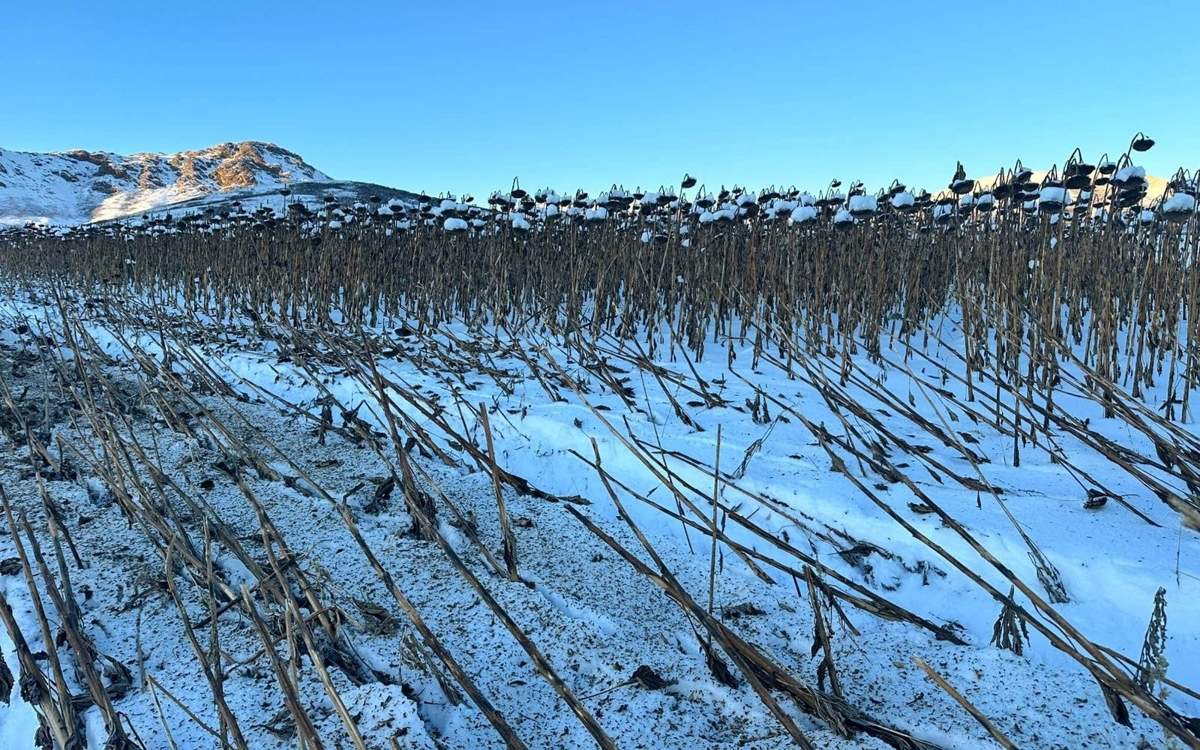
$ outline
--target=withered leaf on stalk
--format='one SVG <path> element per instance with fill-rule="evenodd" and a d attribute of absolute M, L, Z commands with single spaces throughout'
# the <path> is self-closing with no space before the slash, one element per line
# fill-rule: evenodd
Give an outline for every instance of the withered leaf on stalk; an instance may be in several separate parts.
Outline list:
<path fill-rule="evenodd" d="M 354 603 L 362 616 L 364 621 L 364 630 L 374 635 L 390 635 L 397 630 L 397 621 L 389 611 L 382 607 L 366 600 L 354 599 Z"/>
<path fill-rule="evenodd" d="M 1099 684 L 1107 706 L 1115 721 L 1123 725 L 1128 727 L 1132 726 L 1128 710 L 1120 695 L 1107 686 L 1100 682 Z"/>
<path fill-rule="evenodd" d="M 104 656 L 105 662 L 103 672 L 109 683 L 106 688 L 106 692 L 112 700 L 118 700 L 126 696 L 133 685 L 133 679 L 131 671 L 122 663 L 108 656 Z"/>
<path fill-rule="evenodd" d="M 387 508 L 389 500 L 394 490 L 396 483 L 394 474 L 377 486 L 374 494 L 372 500 L 363 507 L 364 512 L 371 514 L 376 514 L 381 512 Z"/>
<path fill-rule="evenodd" d="M 39 679 L 40 675 L 33 672 L 26 672 L 22 670 L 19 685 L 21 698 L 27 703 L 31 705 L 36 705 L 40 704 L 45 696 L 44 688 L 45 682 Z M 36 653 L 32 655 L 36 659 L 38 655 Z"/>
<path fill-rule="evenodd" d="M 296 732 L 295 724 L 289 715 L 289 710 L 285 707 L 274 714 L 269 721 L 255 726 L 268 732 L 278 738 L 282 739 L 286 739 L 294 736 Z"/>
<path fill-rule="evenodd" d="M 705 652 L 706 664 L 714 678 L 720 683 L 728 687 L 735 689 L 739 687 L 739 682 L 730 670 L 728 666 L 711 645 L 702 640 L 701 645 Z"/>
<path fill-rule="evenodd" d="M 14 685 L 14 677 L 5 660 L 0 657 L 0 702 L 8 705 L 10 698 L 12 689 Z"/>
<path fill-rule="evenodd" d="M 677 683 L 675 680 L 667 680 L 662 677 L 650 667 L 647 665 L 641 665 L 634 672 L 630 681 L 645 689 L 653 691 L 662 690 Z"/>
<path fill-rule="evenodd" d="M 758 607 L 751 602 L 744 602 L 738 604 L 722 607 L 722 613 L 723 619 L 738 619 L 742 617 L 759 616 L 766 614 L 763 610 Z"/>

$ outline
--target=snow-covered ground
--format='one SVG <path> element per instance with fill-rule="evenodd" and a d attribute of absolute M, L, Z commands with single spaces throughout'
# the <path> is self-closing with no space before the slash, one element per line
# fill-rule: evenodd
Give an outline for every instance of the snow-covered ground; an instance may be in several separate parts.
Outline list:
<path fill-rule="evenodd" d="M 1035 546 L 1059 574 L 1067 601 L 1047 605 L 1092 643 L 1138 660 L 1157 589 L 1165 588 L 1168 620 L 1167 678 L 1187 689 L 1200 686 L 1200 539 L 1144 485 L 1075 435 L 1055 434 L 1056 446 L 1022 444 L 1020 467 L 1012 465 L 1013 439 L 994 428 L 986 380 L 968 402 L 954 320 L 948 319 L 926 359 L 885 348 L 886 365 L 860 359 L 843 382 L 839 362 L 812 357 L 806 367 L 754 359 L 749 342 L 693 362 L 667 351 L 647 360 L 636 345 L 603 339 L 595 362 L 548 336 L 469 332 L 459 325 L 417 335 L 399 322 L 374 330 L 379 372 L 404 414 L 454 461 L 450 466 L 421 443 L 409 452 L 425 492 L 434 498 L 441 535 L 619 747 L 786 747 L 792 740 L 731 661 L 735 687 L 720 682 L 706 663 L 703 629 L 578 516 L 657 571 L 636 529 L 698 605 L 708 607 L 712 540 L 703 532 L 713 511 L 724 536 L 717 552 L 711 608 L 719 620 L 803 683 L 828 691 L 804 569 L 847 597 L 820 606 L 844 703 L 901 733 L 943 749 L 994 746 L 986 731 L 916 666 L 922 658 L 1020 748 L 1168 747 L 1164 730 L 1131 705 L 1129 728 L 1113 721 L 1095 679 L 1033 626 L 1021 655 L 989 644 L 1001 605 L 956 563 L 1006 595 L 1014 577 L 1048 601 L 1029 548 Z M 413 629 L 327 497 L 344 498 L 367 545 L 482 692 L 529 747 L 589 747 L 593 739 L 492 609 L 436 544 L 408 533 L 414 522 L 400 494 L 373 505 L 396 457 L 340 435 L 362 419 L 385 445 L 390 427 L 364 359 L 348 360 L 353 336 L 304 352 L 286 331 L 261 323 L 239 327 L 179 317 L 167 342 L 172 370 L 195 390 L 192 404 L 133 355 L 164 361 L 163 338 L 147 310 L 130 304 L 126 319 L 84 311 L 86 329 L 111 361 L 95 365 L 132 404 L 127 428 L 197 507 L 171 499 L 201 545 L 197 506 L 221 521 L 263 563 L 261 524 L 243 490 L 215 465 L 232 445 L 258 455 L 273 471 L 246 474 L 246 483 L 322 595 L 348 617 L 343 631 L 369 677 L 334 669 L 331 678 L 370 747 L 489 747 L 503 744 L 471 700 L 451 701 L 427 655 L 405 645 Z M 100 442 L 66 407 L 44 425 L 46 441 L 76 457 L 77 476 L 52 476 L 46 484 L 89 567 L 70 571 L 75 592 L 89 590 L 83 621 L 97 648 L 132 669 L 136 687 L 116 702 L 147 747 L 169 747 L 165 725 L 179 748 L 220 746 L 200 725 L 219 726 L 211 691 L 181 630 L 180 613 L 162 590 L 163 560 L 145 532 L 133 528 L 84 459 Z M 251 748 L 295 746 L 275 677 L 245 616 L 235 608 L 219 619 L 228 701 Z M 3 343 L 8 389 L 35 404 L 49 387 L 43 355 L 72 356 L 59 342 L 38 348 L 37 326 L 22 331 L 22 315 L 56 328 L 53 307 L 13 296 L 6 303 Z M 470 537 L 472 528 L 498 560 L 502 545 L 493 478 L 461 443 L 487 451 L 476 408 L 487 408 L 498 466 L 541 492 L 504 491 L 522 583 L 497 576 Z M 1065 382 L 1054 398 L 1065 410 L 1107 439 L 1147 456 L 1155 446 Z M 46 519 L 26 449 L 5 441 L 0 481 L 42 536 Z M 352 746 L 308 656 L 298 661 L 300 696 L 328 747 Z M 887 747 L 862 731 L 847 739 L 782 697 L 779 702 L 816 747 Z M 36 719 L 15 693 L 0 717 L 4 748 L 30 743 Z M 24 579 L 17 573 L 0 581 L 34 652 L 41 643 Z M 216 543 L 215 567 L 233 585 L 262 583 L 234 552 Z M 186 576 L 176 577 L 190 621 L 206 618 L 206 600 Z M 1167 704 L 1185 716 L 1200 715 L 1200 699 L 1160 681 Z M 154 408 L 160 396 L 184 411 L 189 430 L 171 429 Z M 234 398 L 201 386 L 198 361 L 241 396 Z M 1053 634 L 1066 633 L 1018 591 L 1015 599 Z M 1114 494 L 1101 508 L 1086 508 L 1087 489 L 1098 485 Z M 95 707 L 84 714 L 96 749 L 105 736 Z M 625 684 L 645 665 L 669 685 Z M 883 601 L 909 613 L 899 620 L 868 613 Z M 324 404 L 332 404 L 328 435 L 315 431 Z M 881 475 L 879 465 L 894 467 L 912 483 Z M 3 537 L 0 559 L 15 555 L 13 538 Z M 10 642 L 0 634 L 5 657 L 18 673 Z M 925 502 L 933 501 L 959 525 L 948 523 Z M 919 448 L 906 456 L 895 438 Z"/>

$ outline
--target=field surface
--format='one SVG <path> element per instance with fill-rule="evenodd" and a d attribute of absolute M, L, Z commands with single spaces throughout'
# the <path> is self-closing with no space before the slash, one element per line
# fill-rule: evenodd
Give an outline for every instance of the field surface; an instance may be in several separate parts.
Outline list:
<path fill-rule="evenodd" d="M 0 536 L 1 746 L 96 748 L 982 748 L 1174 748 L 1200 745 L 1200 439 L 1193 420 L 1197 359 L 1195 223 L 1098 225 L 1086 213 L 980 218 L 969 204 L 955 224 L 927 224 L 898 208 L 814 225 L 811 201 L 765 196 L 693 212 L 654 195 L 561 213 L 546 195 L 522 212 L 482 214 L 460 204 L 216 219 L 10 236 L 0 242 L 0 483 L 5 533 Z"/>

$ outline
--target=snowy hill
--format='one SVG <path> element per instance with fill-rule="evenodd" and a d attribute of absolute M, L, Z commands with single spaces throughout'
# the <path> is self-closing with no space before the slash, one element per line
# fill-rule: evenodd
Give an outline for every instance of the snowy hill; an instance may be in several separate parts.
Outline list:
<path fill-rule="evenodd" d="M 235 199 L 242 195 L 262 195 L 291 183 L 330 183 L 333 179 L 305 162 L 299 155 L 267 142 L 247 141 L 239 143 L 225 143 L 199 150 L 169 154 L 141 153 L 125 156 L 104 152 L 75 151 L 48 153 L 30 153 L 0 149 L 0 224 L 42 223 L 75 224 L 118 218 L 199 200 Z"/>

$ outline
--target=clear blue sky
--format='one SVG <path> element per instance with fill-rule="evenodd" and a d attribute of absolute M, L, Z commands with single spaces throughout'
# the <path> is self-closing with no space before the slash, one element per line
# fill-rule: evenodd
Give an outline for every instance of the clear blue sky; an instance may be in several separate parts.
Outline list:
<path fill-rule="evenodd" d="M 1122 151 L 1133 133 L 1143 129 L 1160 143 L 1141 160 L 1151 173 L 1167 176 L 1176 166 L 1200 167 L 1200 70 L 1196 58 L 1200 1 L 1150 2 L 1042 0 L 1038 2 L 746 1 L 475 2 L 471 0 L 366 2 L 22 2 L 9 2 L 0 14 L 0 146 L 24 150 L 174 151 L 230 140 L 266 139 L 291 149 L 334 177 L 374 181 L 412 189 L 484 192 L 521 177 L 524 186 L 599 189 L 618 181 L 632 187 L 675 183 L 686 169 L 706 183 L 790 184 L 819 189 L 835 176 L 881 185 L 896 176 L 929 188 L 943 187 L 960 158 L 975 177 L 1021 158 L 1036 168 L 1062 161 L 1076 144 L 1093 160 L 1102 150 Z"/>

